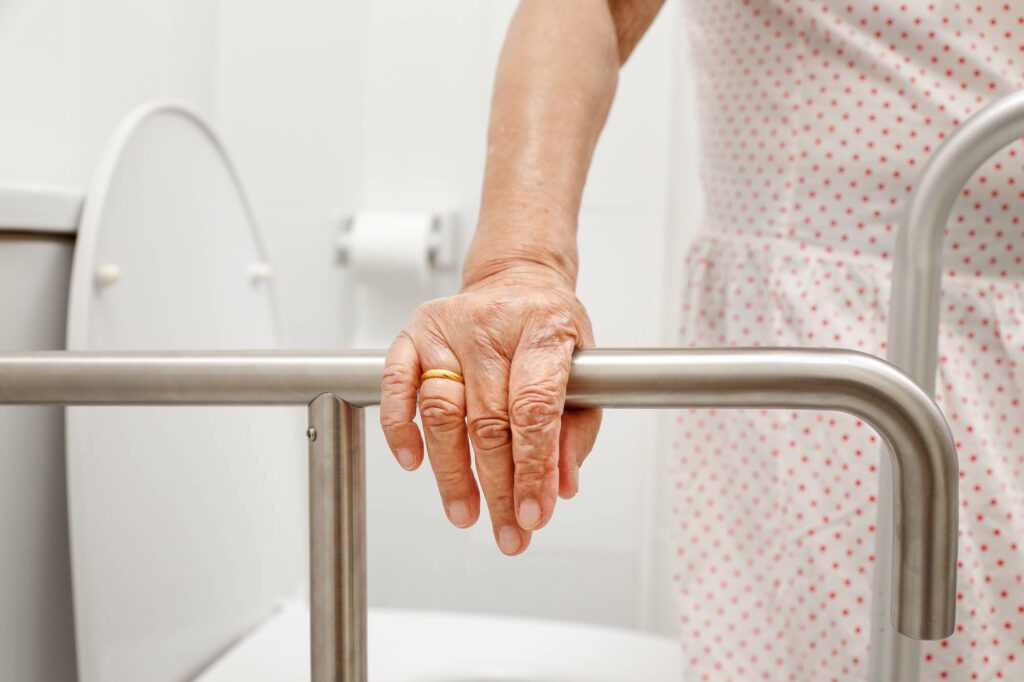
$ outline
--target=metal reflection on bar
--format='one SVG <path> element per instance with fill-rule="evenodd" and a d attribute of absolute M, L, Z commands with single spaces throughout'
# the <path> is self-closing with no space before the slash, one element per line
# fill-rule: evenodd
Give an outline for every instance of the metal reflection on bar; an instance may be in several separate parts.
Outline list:
<path fill-rule="evenodd" d="M 584 350 L 574 356 L 567 403 L 576 406 L 631 407 L 753 407 L 839 410 L 859 416 L 877 429 L 892 451 L 900 491 L 894 506 L 897 530 L 893 567 L 894 595 L 891 614 L 898 631 L 915 638 L 936 639 L 951 635 L 954 625 L 957 509 L 957 461 L 954 441 L 937 405 L 906 374 L 880 359 L 850 350 L 760 349 L 619 350 Z M 0 403 L 43 404 L 305 404 L 322 393 L 332 393 L 355 407 L 378 403 L 384 360 L 381 351 L 337 353 L 300 352 L 196 353 L 33 353 L 0 355 Z"/>
<path fill-rule="evenodd" d="M 990 104 L 966 119 L 929 158 L 909 198 L 906 216 L 897 236 L 892 283 L 892 304 L 887 355 L 890 362 L 904 369 L 929 391 L 934 385 L 939 318 L 940 283 L 943 267 L 943 246 L 946 226 L 955 201 L 971 176 L 993 155 L 1007 145 L 1024 137 L 1024 90 L 1019 90 Z"/>

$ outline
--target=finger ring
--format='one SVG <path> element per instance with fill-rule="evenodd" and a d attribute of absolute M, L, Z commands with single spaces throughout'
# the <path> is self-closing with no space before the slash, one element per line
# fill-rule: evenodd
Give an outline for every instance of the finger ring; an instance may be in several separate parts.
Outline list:
<path fill-rule="evenodd" d="M 464 379 L 461 374 L 451 371 L 443 369 L 431 369 L 424 372 L 421 376 L 421 381 L 431 378 L 442 378 L 451 380 L 465 384 Z"/>

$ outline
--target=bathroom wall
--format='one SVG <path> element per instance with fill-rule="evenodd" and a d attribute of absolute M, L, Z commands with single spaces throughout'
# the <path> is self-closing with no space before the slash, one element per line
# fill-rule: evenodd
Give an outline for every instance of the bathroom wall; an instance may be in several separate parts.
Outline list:
<path fill-rule="evenodd" d="M 205 0 L 149 0 L 143 3 L 127 0 L 5 0 L 0 6 L 0 182 L 56 184 L 82 188 L 88 181 L 99 151 L 116 124 L 130 109 L 153 98 L 181 100 L 205 115 L 212 114 L 217 81 L 216 60 L 217 6 Z"/>
<path fill-rule="evenodd" d="M 514 0 L 375 0 L 371 3 L 333 0 L 146 0 L 9 0 L 0 5 L 0 182 L 38 182 L 87 186 L 98 151 L 119 118 L 151 97 L 180 99 L 210 118 L 227 142 L 269 241 L 288 340 L 295 347 L 340 347 L 352 330 L 346 274 L 336 263 L 334 244 L 342 217 L 362 209 L 452 210 L 461 218 L 465 244 L 477 213 L 491 80 Z M 467 532 L 448 526 L 428 470 L 406 473 L 391 460 L 374 428 L 369 437 L 370 592 L 372 604 L 541 615 L 660 630 L 672 628 L 662 519 L 658 514 L 661 422 L 652 412 L 608 412 L 597 448 L 582 471 L 580 496 L 559 505 L 555 518 L 522 557 L 505 558 L 495 549 L 486 519 Z M 685 61 L 676 3 L 671 0 L 622 73 L 618 96 L 596 154 L 581 213 L 579 294 L 590 313 L 601 346 L 659 346 L 672 342 L 678 253 L 699 207 L 691 164 L 693 144 Z"/>

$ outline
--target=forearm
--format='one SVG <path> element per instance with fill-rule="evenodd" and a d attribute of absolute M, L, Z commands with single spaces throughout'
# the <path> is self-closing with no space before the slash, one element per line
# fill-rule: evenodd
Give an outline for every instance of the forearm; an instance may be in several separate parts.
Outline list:
<path fill-rule="evenodd" d="M 582 190 L 593 151 L 608 113 L 616 86 L 620 60 L 614 20 L 606 0 L 524 0 L 512 21 L 498 67 L 493 98 L 479 227 L 466 260 L 464 280 L 468 284 L 524 262 L 547 266 L 574 285 L 577 271 L 576 224 Z"/>

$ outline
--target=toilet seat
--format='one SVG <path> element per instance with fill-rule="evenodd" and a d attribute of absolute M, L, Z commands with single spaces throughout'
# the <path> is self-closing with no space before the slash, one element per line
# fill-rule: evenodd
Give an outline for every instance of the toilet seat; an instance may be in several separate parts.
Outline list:
<path fill-rule="evenodd" d="M 374 682 L 675 682 L 682 678 L 682 651 L 677 639 L 601 626 L 530 618 L 462 613 L 371 608 L 368 617 L 368 678 Z M 307 682 L 310 678 L 309 651 L 309 612 L 304 602 L 292 601 L 281 604 L 277 612 L 194 680 L 201 682 Z"/>
<path fill-rule="evenodd" d="M 299 408 L 220 408 L 74 407 L 67 410 L 68 497 L 79 677 L 82 682 L 178 680 L 191 677 L 272 612 L 276 603 L 301 591 L 307 575 L 304 414 Z M 103 154 L 85 204 L 74 257 L 68 319 L 68 350 L 271 349 L 279 346 L 273 289 L 262 240 L 235 172 L 213 132 L 198 117 L 177 104 L 155 104 L 133 113 L 119 128 Z"/>

